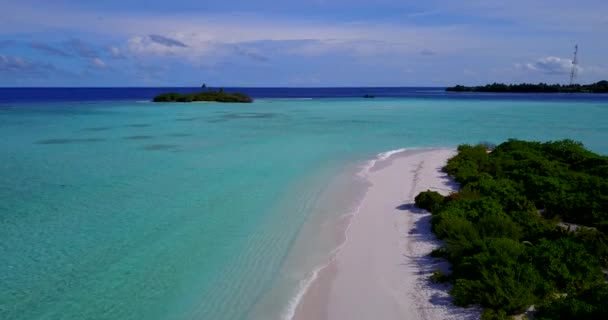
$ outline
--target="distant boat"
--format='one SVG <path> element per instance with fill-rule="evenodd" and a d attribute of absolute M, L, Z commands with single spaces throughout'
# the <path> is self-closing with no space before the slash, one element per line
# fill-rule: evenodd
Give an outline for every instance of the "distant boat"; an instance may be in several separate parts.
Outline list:
<path fill-rule="evenodd" d="M 373 95 L 367 94 L 362 97 L 364 98 L 375 98 L 375 96 Z"/>

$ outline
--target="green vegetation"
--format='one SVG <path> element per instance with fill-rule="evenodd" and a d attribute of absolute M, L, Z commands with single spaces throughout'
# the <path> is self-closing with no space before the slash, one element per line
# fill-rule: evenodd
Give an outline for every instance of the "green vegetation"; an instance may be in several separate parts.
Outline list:
<path fill-rule="evenodd" d="M 550 85 L 545 83 L 533 84 L 524 83 L 522 84 L 509 84 L 495 83 L 482 86 L 471 86 L 473 87 L 458 85 L 446 88 L 446 91 L 457 92 L 483 92 L 506 93 L 608 93 L 608 81 L 604 80 L 593 84 L 585 85 L 564 85 L 556 84 Z"/>
<path fill-rule="evenodd" d="M 522 313 L 532 305 L 536 306 L 538 319 L 608 319 L 608 287 L 603 272 L 608 266 L 608 158 L 588 151 L 579 143 L 569 140 L 542 143 L 510 140 L 489 151 L 484 145 L 473 146 L 463 145 L 458 148 L 458 155 L 449 160 L 444 170 L 461 184 L 461 190 L 446 197 L 431 191 L 423 192 L 416 197 L 416 205 L 432 212 L 432 231 L 446 244 L 431 254 L 448 259 L 453 266 L 450 275 L 433 274 L 432 281 L 449 281 L 453 283 L 452 293 L 455 303 L 462 306 L 477 305 L 484 307 L 483 319 L 506 319 L 508 315 Z M 582 226 L 573 230 L 560 226 L 561 222 L 575 223 Z"/>
<path fill-rule="evenodd" d="M 173 93 L 167 93 L 156 96 L 153 100 L 155 102 L 184 102 L 207 101 L 219 102 L 236 103 L 249 103 L 254 102 L 252 98 L 244 94 L 238 93 L 226 93 L 221 89 L 218 91 L 206 91 L 198 93 L 187 94 Z"/>

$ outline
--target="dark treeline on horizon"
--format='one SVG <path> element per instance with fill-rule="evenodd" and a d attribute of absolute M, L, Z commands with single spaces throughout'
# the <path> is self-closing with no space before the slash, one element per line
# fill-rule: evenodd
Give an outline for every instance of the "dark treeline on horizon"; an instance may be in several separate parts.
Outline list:
<path fill-rule="evenodd" d="M 226 93 L 222 88 L 217 91 L 210 90 L 196 93 L 182 94 L 174 92 L 161 94 L 154 97 L 153 102 L 195 102 L 199 101 L 233 103 L 249 103 L 254 102 L 252 98 L 245 94 L 239 93 Z"/>
<path fill-rule="evenodd" d="M 446 91 L 453 92 L 488 92 L 499 93 L 503 92 L 508 93 L 608 93 L 608 81 L 604 80 L 588 85 L 581 85 L 577 84 L 573 85 L 548 84 L 544 83 L 532 84 L 533 83 L 511 84 L 495 83 L 482 86 L 466 86 L 458 85 L 446 88 Z"/>

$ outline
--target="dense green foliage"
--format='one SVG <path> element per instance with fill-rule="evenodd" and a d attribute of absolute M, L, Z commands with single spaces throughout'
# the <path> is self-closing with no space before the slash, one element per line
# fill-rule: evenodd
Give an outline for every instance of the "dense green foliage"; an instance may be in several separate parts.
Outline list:
<path fill-rule="evenodd" d="M 217 91 L 206 91 L 198 93 L 189 94 L 169 93 L 162 94 L 154 97 L 153 102 L 183 102 L 206 101 L 220 102 L 239 103 L 249 103 L 254 100 L 248 96 L 244 94 L 238 93 L 226 93 L 222 90 Z"/>
<path fill-rule="evenodd" d="M 536 316 L 537 320 L 554 320 L 579 319 L 583 320 L 598 319 L 605 319 L 608 314 L 608 285 L 599 285 L 576 294 L 558 299 L 540 310 Z"/>
<path fill-rule="evenodd" d="M 525 83 L 519 84 L 509 84 L 495 83 L 482 86 L 471 86 L 473 87 L 458 85 L 446 88 L 446 91 L 459 92 L 494 92 L 525 93 L 608 93 L 608 81 L 604 80 L 593 84 L 585 85 L 565 85 L 555 84 L 551 85 L 546 83 L 532 84 Z"/>
<path fill-rule="evenodd" d="M 475 146 L 463 145 L 458 148 L 458 155 L 449 160 L 444 170 L 461 184 L 461 190 L 446 197 L 431 191 L 423 192 L 416 197 L 416 205 L 432 212 L 432 230 L 446 244 L 432 255 L 447 258 L 452 264 L 452 273 L 446 277 L 454 284 L 452 291 L 455 303 L 464 306 L 479 304 L 485 308 L 483 319 L 503 319 L 508 315 L 522 312 L 536 304 L 539 319 L 608 319 L 608 307 L 600 301 L 608 301 L 608 288 L 602 270 L 608 267 L 608 158 L 588 151 L 579 143 L 570 140 L 542 143 L 511 140 L 496 147 L 490 152 L 482 145 Z M 576 223 L 582 226 L 573 231 L 561 226 L 560 222 Z M 437 273 L 432 280 L 445 280 L 446 276 Z"/>

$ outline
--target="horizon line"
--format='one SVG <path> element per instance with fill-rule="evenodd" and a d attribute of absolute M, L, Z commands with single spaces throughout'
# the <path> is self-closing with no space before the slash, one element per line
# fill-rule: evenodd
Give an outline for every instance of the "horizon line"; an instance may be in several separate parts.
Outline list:
<path fill-rule="evenodd" d="M 208 86 L 204 88 L 235 88 L 258 89 L 338 89 L 342 88 L 346 89 L 357 88 L 446 88 L 450 86 L 300 86 L 226 86 Z M 0 86 L 0 89 L 127 89 L 150 88 L 189 88 L 204 89 L 199 86 Z"/>

